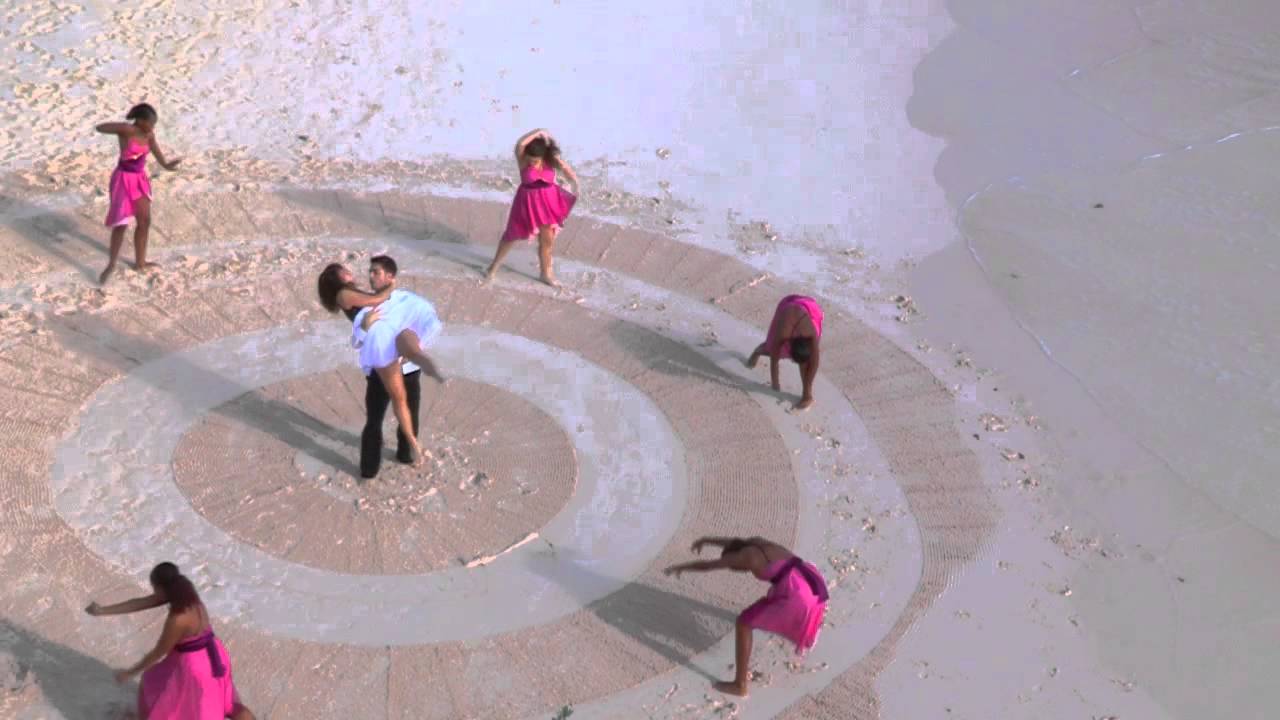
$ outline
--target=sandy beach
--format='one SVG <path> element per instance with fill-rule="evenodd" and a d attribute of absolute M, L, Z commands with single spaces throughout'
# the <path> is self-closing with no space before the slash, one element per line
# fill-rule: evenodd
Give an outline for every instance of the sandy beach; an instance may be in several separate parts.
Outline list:
<path fill-rule="evenodd" d="M 262 718 L 840 718 L 1263 718 L 1277 702 L 1272 596 L 1280 502 L 1266 478 L 1280 459 L 1280 386 L 1274 380 L 1275 183 L 1280 14 L 1265 2 L 1094 1 L 739 4 L 540 2 L 514 7 L 448 2 L 19 2 L 0 12 L 0 138 L 0 462 L 0 718 L 130 718 L 138 688 L 111 677 L 153 645 L 163 612 L 95 619 L 83 607 L 144 594 L 151 565 L 171 559 L 191 575 L 230 654 L 242 699 Z M 345 320 L 319 307 L 314 278 L 331 261 L 362 272 L 380 252 L 398 259 L 401 285 L 432 299 L 447 330 L 431 351 L 451 383 L 423 383 L 423 468 L 386 463 L 376 481 L 357 477 L 365 389 Z M 829 608 L 816 648 L 800 658 L 783 639 L 756 632 L 751 696 L 736 698 L 710 688 L 732 674 L 734 619 L 766 586 L 740 574 L 663 575 L 700 535 L 765 535 L 815 563 L 829 582 Z M 562 289 L 540 285 L 534 250 L 518 248 L 492 285 L 480 285 L 518 184 L 511 143 L 531 127 L 550 127 L 582 178 L 582 194 L 555 247 Z M 159 110 L 158 138 L 179 171 L 153 165 L 152 273 L 121 267 L 105 287 L 107 183 L 117 147 L 92 129 L 146 100 Z M 814 408 L 797 413 L 797 371 L 785 365 L 781 393 L 742 361 L 763 338 L 779 298 L 796 292 L 815 296 L 827 311 Z"/>

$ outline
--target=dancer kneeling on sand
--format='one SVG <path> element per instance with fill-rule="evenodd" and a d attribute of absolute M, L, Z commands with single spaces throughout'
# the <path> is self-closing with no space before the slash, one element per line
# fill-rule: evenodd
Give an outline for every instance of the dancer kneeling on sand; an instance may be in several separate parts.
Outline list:
<path fill-rule="evenodd" d="M 493 278 L 514 242 L 537 238 L 541 281 L 553 287 L 560 287 L 553 273 L 552 253 L 556 237 L 574 206 L 579 189 L 578 178 L 572 168 L 560 157 L 560 149 L 550 134 L 544 128 L 527 133 L 518 140 L 514 150 L 520 181 L 509 215 L 507 226 L 498 246 L 494 259 L 485 274 L 486 282 Z M 556 184 L 556 170 L 563 171 L 572 185 L 572 192 L 566 191 Z"/>
<path fill-rule="evenodd" d="M 735 679 L 727 682 L 715 682 L 714 688 L 725 693 L 743 696 L 748 695 L 749 667 L 754 628 L 780 635 L 794 642 L 797 654 L 806 653 L 815 643 L 824 617 L 828 594 L 826 583 L 816 567 L 791 553 L 787 548 L 760 537 L 744 538 L 719 538 L 705 537 L 693 542 L 692 551 L 699 554 L 705 545 L 722 547 L 719 560 L 689 562 L 668 567 L 664 573 L 678 577 L 682 572 L 727 569 L 740 572 L 747 571 L 771 585 L 765 597 L 750 606 L 739 615 L 736 625 Z"/>
<path fill-rule="evenodd" d="M 152 192 L 146 168 L 146 157 L 148 152 L 154 153 L 160 165 L 167 170 L 174 170 L 181 160 L 166 161 L 155 136 L 154 129 L 158 115 L 151 105 L 144 103 L 132 107 L 125 118 L 134 122 L 110 122 L 95 126 L 98 133 L 117 135 L 120 153 L 116 167 L 111 176 L 109 188 L 109 210 L 104 224 L 112 229 L 111 234 L 108 265 L 100 275 L 99 284 L 105 283 L 113 272 L 122 247 L 127 226 L 130 220 L 135 220 L 134 240 L 135 268 L 142 271 L 156 266 L 146 260 L 149 231 Z"/>
<path fill-rule="evenodd" d="M 749 368 L 755 368 L 761 355 L 770 356 L 771 387 L 776 391 L 780 390 L 780 360 L 788 358 L 798 363 L 802 384 L 802 397 L 795 405 L 796 409 L 805 410 L 815 404 L 811 388 L 819 366 L 819 348 L 823 327 L 823 312 L 820 306 L 813 298 L 799 295 L 790 295 L 783 298 L 777 306 L 764 342 L 755 349 L 746 362 Z"/>
<path fill-rule="evenodd" d="M 190 580 L 181 574 L 177 566 L 169 562 L 162 562 L 154 567 L 149 576 L 153 594 L 106 606 L 93 602 L 85 609 L 90 615 L 99 616 L 133 613 L 169 604 L 168 614 L 157 645 L 134 666 L 116 673 L 117 682 L 124 683 L 141 672 L 142 676 L 138 699 L 138 716 L 146 720 L 253 720 L 254 716 L 240 701 L 233 680 L 229 657 L 222 643 L 214 634 L 207 611 Z"/>
<path fill-rule="evenodd" d="M 352 344 L 358 351 L 359 365 L 372 384 L 374 373 L 390 400 L 400 428 L 401 443 L 407 443 L 414 459 L 421 460 L 422 450 L 416 436 L 415 412 L 411 411 L 404 375 L 406 362 L 419 366 L 430 376 L 443 384 L 444 379 L 424 350 L 438 337 L 443 328 L 433 304 L 412 292 L 395 288 L 395 278 L 398 270 L 394 259 L 378 255 L 370 260 L 370 283 L 377 293 L 366 293 L 355 287 L 352 273 L 341 264 L 330 264 L 321 274 L 318 281 L 318 292 L 321 304 L 331 312 L 344 311 L 352 321 Z M 362 472 L 371 468 L 376 474 L 376 463 L 367 462 L 370 429 L 367 425 L 362 446 Z M 379 421 L 377 446 L 381 446 Z"/>

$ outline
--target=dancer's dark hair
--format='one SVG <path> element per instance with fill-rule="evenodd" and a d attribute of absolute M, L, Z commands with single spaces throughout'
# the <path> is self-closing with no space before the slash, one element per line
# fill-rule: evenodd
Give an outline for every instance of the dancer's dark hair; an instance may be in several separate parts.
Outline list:
<path fill-rule="evenodd" d="M 154 567 L 150 574 L 150 582 L 153 588 L 163 593 L 169 605 L 171 612 L 180 612 L 200 603 L 200 599 L 192 582 L 180 572 L 178 567 L 173 562 L 161 562 Z"/>
<path fill-rule="evenodd" d="M 524 151 L 526 155 L 530 157 L 541 158 L 548 162 L 553 162 L 557 160 L 560 154 L 560 150 L 557 144 L 552 140 L 549 141 L 542 137 L 538 137 L 527 143 Z"/>
<path fill-rule="evenodd" d="M 132 107 L 127 114 L 125 119 L 132 120 L 142 120 L 150 122 L 154 124 L 159 119 L 156 111 L 149 103 L 141 103 Z"/>
<path fill-rule="evenodd" d="M 337 300 L 339 292 L 350 284 L 343 281 L 341 276 L 345 268 L 341 263 L 333 263 L 325 267 L 318 279 L 318 294 L 321 305 L 331 313 L 335 313 L 340 309 Z"/>
<path fill-rule="evenodd" d="M 390 256 L 384 255 L 380 255 L 370 258 L 370 267 L 379 267 L 385 272 L 393 276 L 397 275 L 398 269 L 396 262 Z"/>
<path fill-rule="evenodd" d="M 791 357 L 796 363 L 803 364 L 808 362 L 812 358 L 813 350 L 813 338 L 801 337 L 799 338 L 793 338 L 790 342 L 790 353 Z"/>

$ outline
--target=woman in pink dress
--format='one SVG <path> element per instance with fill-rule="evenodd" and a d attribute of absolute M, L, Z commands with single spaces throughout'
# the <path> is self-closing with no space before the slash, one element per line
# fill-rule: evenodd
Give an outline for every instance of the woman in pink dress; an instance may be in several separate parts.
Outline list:
<path fill-rule="evenodd" d="M 154 153 L 159 164 L 166 170 L 174 170 L 181 160 L 166 161 L 154 134 L 157 114 L 151 105 L 144 103 L 131 108 L 125 118 L 133 123 L 111 122 L 95 126 L 98 133 L 117 135 L 120 152 L 117 165 L 111 176 L 109 189 L 110 203 L 105 225 L 112 228 L 109 262 L 99 279 L 100 284 L 104 284 L 113 272 L 123 244 L 125 231 L 130 220 L 135 220 L 134 241 L 136 269 L 143 270 L 155 267 L 155 263 L 146 262 L 146 253 L 150 222 L 151 188 L 146 168 L 146 156 L 148 152 Z"/>
<path fill-rule="evenodd" d="M 553 287 L 560 287 L 553 274 L 552 253 L 556 237 L 575 204 L 578 191 L 578 179 L 574 171 L 560 156 L 560 150 L 552 136 L 544 129 L 528 132 L 518 140 L 514 150 L 520 178 L 520 184 L 513 201 L 506 228 L 493 259 L 485 274 L 485 282 L 492 280 L 514 242 L 537 239 L 541 281 Z M 571 183 L 572 193 L 556 184 L 557 170 L 563 171 Z"/>
<path fill-rule="evenodd" d="M 239 700 L 234 684 L 228 655 L 220 640 L 213 633 L 207 612 L 190 580 L 181 574 L 174 563 L 162 562 L 154 567 L 149 577 L 154 592 L 150 595 L 107 606 L 93 602 L 85 609 L 90 615 L 99 616 L 132 613 L 168 604 L 169 610 L 161 635 L 155 647 L 133 666 L 116 673 L 117 682 L 124 683 L 142 672 L 138 701 L 138 715 L 143 720 L 253 720 L 254 716 Z"/>
<path fill-rule="evenodd" d="M 823 327 L 823 310 L 813 298 L 800 295 L 788 295 L 779 302 L 767 333 L 766 340 L 755 349 L 746 362 L 748 368 L 755 368 L 761 355 L 768 355 L 771 359 L 771 388 L 776 391 L 780 390 L 780 360 L 790 358 L 798 364 L 802 383 L 802 397 L 795 405 L 796 410 L 807 409 L 813 405 L 812 385 L 819 366 L 819 348 Z"/>
<path fill-rule="evenodd" d="M 748 607 L 737 617 L 735 641 L 735 678 L 731 681 L 715 682 L 713 687 L 721 692 L 741 696 L 748 695 L 749 665 L 754 629 L 775 633 L 793 641 L 797 654 L 803 654 L 814 646 L 824 618 L 828 596 L 827 585 L 817 568 L 796 556 L 785 547 L 760 537 L 744 538 L 722 538 L 704 537 L 692 543 L 692 551 L 699 554 L 705 545 L 722 547 L 719 560 L 689 562 L 668 567 L 664 573 L 677 576 L 686 571 L 702 572 L 721 569 L 751 573 L 757 578 L 771 584 L 765 597 Z"/>

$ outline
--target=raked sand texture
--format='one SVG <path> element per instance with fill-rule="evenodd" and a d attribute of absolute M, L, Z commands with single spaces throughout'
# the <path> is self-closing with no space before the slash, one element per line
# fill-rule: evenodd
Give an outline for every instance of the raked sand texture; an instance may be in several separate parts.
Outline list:
<path fill-rule="evenodd" d="M 43 300 L 30 332 L 11 325 L 0 354 L 5 390 L 4 466 L 18 469 L 5 483 L 3 612 L 17 638 L 5 647 L 48 647 L 94 669 L 77 689 L 28 661 L 38 685 L 13 702 L 53 706 L 69 717 L 96 701 L 128 702 L 100 664 L 118 664 L 144 647 L 157 619 L 93 620 L 80 611 L 86 599 L 135 593 L 155 552 L 175 551 L 203 585 L 247 700 L 266 717 L 548 717 L 565 704 L 596 703 L 602 717 L 699 717 L 698 712 L 762 716 L 749 700 L 733 702 L 687 686 L 675 702 L 631 709 L 608 705 L 608 697 L 681 667 L 706 667 L 701 656 L 731 633 L 733 615 L 764 590 L 754 580 L 726 575 L 663 577 L 660 568 L 687 557 L 688 544 L 700 534 L 757 534 L 798 543 L 798 520 L 822 499 L 786 441 L 807 416 L 764 413 L 760 373 L 727 370 L 705 354 L 745 351 L 692 341 L 592 307 L 585 295 L 548 292 L 507 272 L 496 287 L 481 287 L 475 270 L 504 219 L 504 205 L 400 193 L 293 192 L 170 198 L 156 228 L 172 243 L 198 246 L 215 224 L 230 247 L 153 277 L 149 287 L 128 270 L 104 297 L 65 277 L 32 291 Z M 462 371 L 445 387 L 423 380 L 422 439 L 435 460 L 422 470 L 405 469 L 388 457 L 381 478 L 363 485 L 351 478 L 364 387 L 341 342 L 343 321 L 323 314 L 312 296 L 315 271 L 331 257 L 364 257 L 348 248 L 427 249 L 452 271 L 426 276 L 405 267 L 403 283 L 434 300 L 450 333 L 475 333 L 442 358 L 497 335 L 526 340 L 616 378 L 620 391 L 602 380 L 595 403 L 634 391 L 674 434 L 651 433 L 653 447 L 594 447 L 581 433 L 607 438 L 604 419 L 577 425 L 538 405 L 541 373 Z M 876 676 L 893 658 L 898 641 L 989 541 L 998 516 L 974 457 L 955 428 L 953 396 L 924 367 L 848 314 L 829 304 L 821 379 L 842 394 L 818 402 L 852 405 L 902 494 L 919 533 L 916 579 L 863 657 L 827 670 L 816 688 L 795 665 L 757 693 L 783 707 L 782 717 L 877 717 Z M 662 291 L 675 317 L 698 306 L 764 332 L 778 298 L 792 289 L 730 258 L 652 233 L 581 219 L 564 230 L 558 250 L 563 261 L 634 279 Z M 661 454 L 670 443 L 688 484 L 682 496 L 652 477 L 637 485 L 637 501 L 683 496 L 681 504 L 635 522 L 662 542 L 621 578 L 599 547 L 552 523 L 582 489 L 578 474 L 584 451 L 602 468 L 616 461 L 645 467 L 626 453 Z M 346 616 L 326 618 L 315 606 L 383 613 L 425 626 L 445 616 L 448 592 L 483 594 L 509 575 L 540 573 L 554 602 L 537 623 L 520 623 L 522 601 L 508 604 L 508 618 L 473 612 L 456 640 L 406 643 L 342 636 Z M 166 511 L 112 478 L 157 466 L 136 430 L 184 416 L 185 393 L 211 407 L 176 427 L 167 477 L 202 526 L 226 537 L 201 561 L 178 521 L 127 530 L 127 515 Z M 324 572 L 450 585 L 435 616 L 429 591 L 369 598 L 363 609 L 336 595 L 292 608 L 311 624 L 290 624 L 268 605 L 290 595 L 290 581 L 324 583 Z M 833 591 L 831 643 L 874 602 L 840 583 Z M 280 574 L 229 586 L 218 570 L 254 553 Z M 845 576 L 829 535 L 800 546 L 834 582 Z M 255 382 L 247 353 L 273 352 L 286 355 Z M 494 351 L 468 362 L 521 367 L 517 352 Z M 861 528 L 866 518 L 847 514 L 842 522 Z M 69 437 L 87 447 L 65 455 Z"/>

